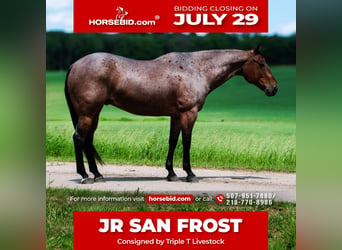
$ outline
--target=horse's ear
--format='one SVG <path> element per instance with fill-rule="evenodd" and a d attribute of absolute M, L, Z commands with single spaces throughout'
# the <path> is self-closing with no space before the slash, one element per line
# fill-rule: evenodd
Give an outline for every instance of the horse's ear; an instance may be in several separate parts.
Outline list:
<path fill-rule="evenodd" d="M 255 50 L 253 50 L 255 55 L 260 54 L 260 44 L 258 44 L 256 48 L 253 49 Z"/>

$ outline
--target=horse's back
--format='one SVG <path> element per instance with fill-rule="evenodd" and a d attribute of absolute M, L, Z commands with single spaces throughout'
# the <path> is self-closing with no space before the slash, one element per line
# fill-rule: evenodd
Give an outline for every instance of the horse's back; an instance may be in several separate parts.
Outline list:
<path fill-rule="evenodd" d="M 181 110 L 189 109 L 200 102 L 205 99 L 205 88 L 204 84 L 200 84 L 199 74 L 190 62 L 191 57 L 191 53 L 170 53 L 157 58 L 153 60 L 135 60 L 107 53 L 93 53 L 82 58 L 75 62 L 69 74 L 69 89 L 80 102 L 88 104 L 88 103 L 111 104 L 131 113 L 142 115 L 147 115 L 158 116 L 175 114 Z"/>
<path fill-rule="evenodd" d="M 89 107 L 90 104 L 97 105 L 111 104 L 131 113 L 142 115 L 168 115 L 175 112 L 173 99 L 175 94 L 171 85 L 169 85 L 161 74 L 166 74 L 160 68 L 161 64 L 152 60 L 150 61 L 141 61 L 127 58 L 107 53 L 93 53 L 82 58 L 74 63 L 68 77 L 68 85 L 69 91 L 76 101 L 75 106 L 79 106 L 81 110 L 83 105 Z"/>

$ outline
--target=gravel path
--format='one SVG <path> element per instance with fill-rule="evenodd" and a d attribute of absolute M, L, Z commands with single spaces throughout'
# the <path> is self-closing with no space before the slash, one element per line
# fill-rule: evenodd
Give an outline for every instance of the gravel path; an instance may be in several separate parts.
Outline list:
<path fill-rule="evenodd" d="M 179 178 L 179 182 L 170 182 L 166 181 L 167 171 L 162 167 L 139 166 L 125 165 L 110 165 L 100 166 L 99 170 L 105 178 L 105 183 L 84 184 L 80 184 L 80 177 L 76 172 L 75 163 L 69 162 L 46 162 L 46 186 L 51 187 L 100 190 L 117 192 L 128 191 L 134 192 L 138 190 L 145 193 L 157 193 L 164 194 L 168 193 L 187 194 L 199 194 L 216 195 L 220 193 L 225 194 L 231 192 L 276 193 L 274 200 L 296 202 L 296 173 L 284 173 L 261 171 L 262 172 L 252 171 L 230 170 L 204 169 L 193 168 L 193 171 L 200 181 L 196 183 L 189 183 L 185 181 L 186 173 L 180 168 L 175 168 L 175 171 Z"/>

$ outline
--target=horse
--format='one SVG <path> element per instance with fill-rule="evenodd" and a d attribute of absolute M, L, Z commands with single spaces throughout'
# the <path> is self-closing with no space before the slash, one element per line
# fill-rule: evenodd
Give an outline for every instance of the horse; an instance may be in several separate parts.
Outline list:
<path fill-rule="evenodd" d="M 191 171 L 190 156 L 190 151 L 192 131 L 198 113 L 202 108 L 208 94 L 234 76 L 240 75 L 244 77 L 246 81 L 256 86 L 268 96 L 273 96 L 277 93 L 278 85 L 264 57 L 260 52 L 259 44 L 256 48 L 249 50 L 227 49 L 194 51 L 196 52 L 172 52 L 151 60 L 136 60 L 108 53 L 98 52 L 84 56 L 71 65 L 66 75 L 65 84 L 65 95 L 75 130 L 73 137 L 77 173 L 81 175 L 81 184 L 103 182 L 104 178 L 97 169 L 96 161 L 102 164 L 104 163 L 93 145 L 94 133 L 97 127 L 100 111 L 104 105 L 112 105 L 133 114 L 147 116 L 170 116 L 170 123 L 169 146 L 166 160 L 167 180 L 177 182 L 178 178 L 173 169 L 173 157 L 180 133 L 182 134 L 183 156 L 183 170 L 187 173 L 186 182 L 198 182 L 197 176 Z M 94 179 L 90 178 L 85 169 L 83 159 L 83 151 L 88 161 L 89 171 L 93 173 Z"/>

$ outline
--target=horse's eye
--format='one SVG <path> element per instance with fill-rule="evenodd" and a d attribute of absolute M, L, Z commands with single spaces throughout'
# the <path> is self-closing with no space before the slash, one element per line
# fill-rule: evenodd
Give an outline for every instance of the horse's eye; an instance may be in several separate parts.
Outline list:
<path fill-rule="evenodd" d="M 259 63 L 260 67 L 262 68 L 266 65 L 264 63 Z"/>

